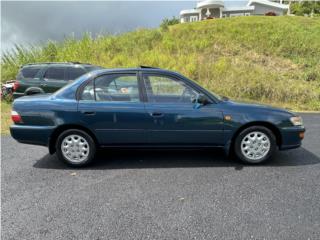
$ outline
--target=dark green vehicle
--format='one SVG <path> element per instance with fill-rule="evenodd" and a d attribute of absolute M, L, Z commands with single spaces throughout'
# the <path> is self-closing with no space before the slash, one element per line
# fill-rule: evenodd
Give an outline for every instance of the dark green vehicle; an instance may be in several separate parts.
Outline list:
<path fill-rule="evenodd" d="M 20 69 L 16 81 L 14 85 L 14 90 L 13 97 L 17 98 L 21 96 L 36 94 L 41 93 L 52 93 L 84 74 L 94 70 L 101 69 L 103 68 L 89 64 L 85 64 L 77 62 L 67 62 L 61 63 L 38 63 L 23 65 Z"/>

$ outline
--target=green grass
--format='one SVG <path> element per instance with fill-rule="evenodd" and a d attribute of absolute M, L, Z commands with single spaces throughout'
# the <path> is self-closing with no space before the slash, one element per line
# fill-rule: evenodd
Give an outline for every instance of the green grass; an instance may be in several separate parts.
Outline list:
<path fill-rule="evenodd" d="M 31 62 L 56 61 L 74 61 L 87 62 L 105 67 L 134 67 L 140 65 L 149 65 L 178 71 L 199 83 L 203 86 L 219 94 L 238 100 L 252 101 L 290 108 L 294 110 L 320 110 L 320 18 L 290 17 L 261 17 L 255 16 L 226 19 L 217 19 L 199 22 L 170 26 L 168 30 L 154 29 L 142 29 L 117 36 L 108 35 L 91 38 L 88 33 L 80 40 L 68 38 L 61 42 L 48 42 L 45 46 L 36 48 L 25 48 L 18 45 L 15 53 L 4 55 L 1 64 L 2 70 L 1 74 L 2 80 L 14 79 L 20 65 Z"/>
<path fill-rule="evenodd" d="M 1 102 L 1 134 L 9 134 L 9 127 L 12 123 L 11 118 L 11 103 Z"/>

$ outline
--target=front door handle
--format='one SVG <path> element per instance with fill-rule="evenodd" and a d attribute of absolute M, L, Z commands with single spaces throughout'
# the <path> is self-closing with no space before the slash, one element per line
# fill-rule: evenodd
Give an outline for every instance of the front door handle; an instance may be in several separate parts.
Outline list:
<path fill-rule="evenodd" d="M 42 87 L 44 87 L 48 85 L 44 83 L 43 83 L 39 85 Z"/>
<path fill-rule="evenodd" d="M 159 112 L 153 112 L 149 114 L 153 117 L 160 118 L 158 117 L 162 117 L 165 115 L 163 113 Z"/>
<path fill-rule="evenodd" d="M 83 111 L 81 112 L 85 115 L 95 115 L 95 112 L 91 111 Z"/>

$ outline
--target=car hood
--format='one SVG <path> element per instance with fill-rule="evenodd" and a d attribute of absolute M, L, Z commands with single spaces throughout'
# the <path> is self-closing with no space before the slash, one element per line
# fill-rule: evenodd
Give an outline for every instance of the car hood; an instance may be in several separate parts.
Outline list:
<path fill-rule="evenodd" d="M 270 106 L 261 104 L 253 103 L 248 103 L 240 102 L 229 100 L 225 101 L 223 101 L 223 105 L 224 104 L 230 108 L 242 109 L 244 111 L 254 111 L 265 112 L 265 111 L 269 112 L 282 113 L 282 114 L 295 115 L 294 113 L 288 110 L 280 108 Z"/>

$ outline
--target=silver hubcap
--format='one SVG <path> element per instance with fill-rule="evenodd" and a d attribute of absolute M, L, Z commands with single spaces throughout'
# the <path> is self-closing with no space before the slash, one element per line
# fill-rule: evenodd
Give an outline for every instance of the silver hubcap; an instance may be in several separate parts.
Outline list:
<path fill-rule="evenodd" d="M 83 161 L 87 159 L 90 150 L 88 142 L 81 136 L 79 135 L 74 134 L 68 136 L 63 139 L 61 146 L 62 153 L 64 157 L 68 160 L 72 162 L 78 163 Z"/>
<path fill-rule="evenodd" d="M 253 161 L 258 161 L 267 155 L 270 150 L 270 140 L 268 136 L 262 132 L 256 131 L 255 131 L 248 134 L 242 139 L 241 146 L 241 150 L 243 155 L 247 158 Z"/>

